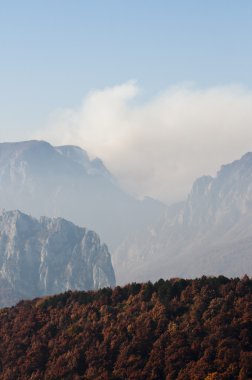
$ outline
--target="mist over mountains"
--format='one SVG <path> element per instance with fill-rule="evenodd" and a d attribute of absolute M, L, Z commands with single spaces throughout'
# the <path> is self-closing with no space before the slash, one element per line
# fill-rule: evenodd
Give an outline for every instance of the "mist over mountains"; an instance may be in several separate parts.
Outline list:
<path fill-rule="evenodd" d="M 116 180 L 105 167 L 100 159 L 90 160 L 87 153 L 77 146 L 66 146 L 54 147 L 45 141 L 28 141 L 24 142 L 0 144 L 0 187 L 1 207 L 10 210 L 18 209 L 33 216 L 62 217 L 87 228 L 96 231 L 108 246 L 111 255 L 117 283 L 124 284 L 133 281 L 145 281 L 171 277 L 192 277 L 206 275 L 240 276 L 252 273 L 251 249 L 252 245 L 252 153 L 245 154 L 241 159 L 227 165 L 222 166 L 216 177 L 203 176 L 195 181 L 190 193 L 184 202 L 168 206 L 149 198 L 139 200 L 122 190 Z"/>
<path fill-rule="evenodd" d="M 171 206 L 165 211 L 159 222 L 141 234 L 136 234 L 126 241 L 116 253 L 114 260 L 119 270 L 118 276 L 122 281 L 149 280 L 154 280 L 161 277 L 195 277 L 203 274 L 212 275 L 240 276 L 252 273 L 252 153 L 247 153 L 241 159 L 229 164 L 222 166 L 216 177 L 203 176 L 195 181 L 190 193 L 185 201 Z M 131 277 L 126 279 L 125 273 Z"/>
<path fill-rule="evenodd" d="M 104 166 L 100 159 L 90 160 L 87 153 L 80 148 L 73 146 L 54 147 L 45 141 L 27 141 L 15 143 L 0 143 L 0 187 L 1 207 L 9 210 L 18 209 L 37 217 L 43 215 L 51 217 L 60 216 L 82 226 L 86 226 L 99 234 L 102 240 L 106 242 L 112 250 L 130 233 L 158 219 L 163 208 L 163 204 L 148 198 L 141 200 L 137 200 L 122 190 L 115 179 Z"/>

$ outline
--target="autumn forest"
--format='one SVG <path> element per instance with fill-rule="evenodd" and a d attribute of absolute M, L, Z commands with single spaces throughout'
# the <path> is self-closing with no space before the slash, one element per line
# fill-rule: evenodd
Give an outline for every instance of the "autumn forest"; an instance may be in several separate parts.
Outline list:
<path fill-rule="evenodd" d="M 246 276 L 242 279 L 229 279 L 223 276 L 213 278 L 204 277 L 193 280 L 175 279 L 141 284 L 133 283 L 124 287 L 106 288 L 96 291 L 84 292 L 70 291 L 63 294 L 29 301 L 22 301 L 15 307 L 5 308 L 0 311 L 0 379 L 6 380 L 23 379 L 44 379 L 48 380 L 65 379 L 82 379 L 121 380 L 125 379 L 180 380 L 244 380 L 252 378 L 252 280 Z"/>

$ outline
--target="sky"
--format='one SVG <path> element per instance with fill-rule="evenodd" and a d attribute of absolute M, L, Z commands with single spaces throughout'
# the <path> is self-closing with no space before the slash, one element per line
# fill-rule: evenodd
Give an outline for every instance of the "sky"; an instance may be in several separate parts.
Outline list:
<path fill-rule="evenodd" d="M 162 0 L 42 0 L 0 0 L 0 142 L 33 139 L 43 139 L 55 144 L 76 144 L 87 150 L 91 157 L 100 157 L 126 190 L 138 196 L 148 195 L 169 203 L 183 199 L 190 190 L 193 180 L 204 174 L 214 175 L 221 165 L 238 158 L 252 148 L 252 51 L 251 47 L 252 29 L 252 2 L 248 0 L 180 0 L 176 1 Z"/>

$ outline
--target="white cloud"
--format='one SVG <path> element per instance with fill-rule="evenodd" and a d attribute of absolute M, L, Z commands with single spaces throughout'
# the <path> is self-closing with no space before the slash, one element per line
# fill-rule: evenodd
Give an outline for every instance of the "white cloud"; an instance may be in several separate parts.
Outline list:
<path fill-rule="evenodd" d="M 137 85 L 132 81 L 124 84 L 91 92 L 87 95 L 79 107 L 59 110 L 52 116 L 48 125 L 37 137 L 45 139 L 55 144 L 76 144 L 87 150 L 90 155 L 102 158 L 109 169 L 118 178 L 126 189 L 138 195 L 148 195 L 170 202 L 183 199 L 190 189 L 193 181 L 199 176 L 205 174 L 214 175 L 221 164 L 229 162 L 239 157 L 246 152 L 252 149 L 252 92 L 240 86 L 228 86 L 199 89 L 189 85 L 175 86 L 143 104 L 139 104 L 133 101 L 137 96 L 139 90 Z"/>

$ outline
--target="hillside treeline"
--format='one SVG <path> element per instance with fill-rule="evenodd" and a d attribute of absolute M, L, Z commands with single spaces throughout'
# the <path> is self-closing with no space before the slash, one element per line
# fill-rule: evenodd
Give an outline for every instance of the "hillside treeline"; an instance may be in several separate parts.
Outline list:
<path fill-rule="evenodd" d="M 242 279 L 229 279 L 222 276 L 215 278 L 204 277 L 194 280 L 173 279 L 168 281 L 160 280 L 156 283 L 132 284 L 123 287 L 107 288 L 94 292 L 70 292 L 50 297 L 20 302 L 17 306 L 0 310 L 0 379 L 8 380 L 21 379 L 54 380 L 58 379 L 143 380 L 149 379 L 186 380 L 239 380 L 252 379 L 252 280 L 246 276 Z"/>

